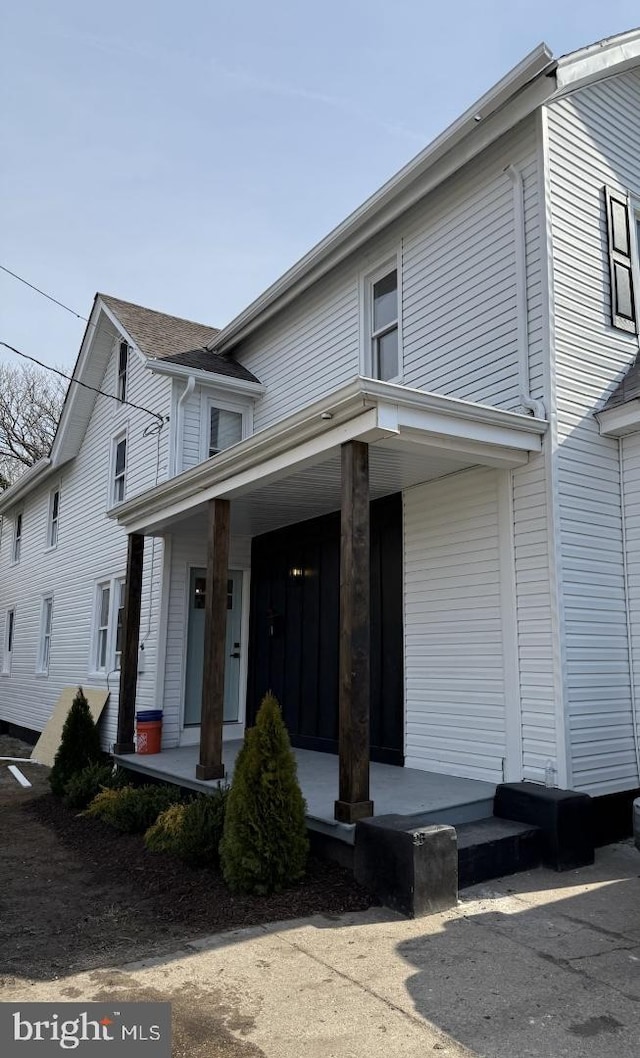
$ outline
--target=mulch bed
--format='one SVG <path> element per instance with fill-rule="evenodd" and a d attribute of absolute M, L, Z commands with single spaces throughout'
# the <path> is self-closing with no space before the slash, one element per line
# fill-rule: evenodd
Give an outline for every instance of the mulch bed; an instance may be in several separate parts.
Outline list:
<path fill-rule="evenodd" d="M 372 895 L 356 884 L 350 872 L 333 863 L 310 858 L 306 879 L 300 886 L 267 897 L 230 894 L 219 874 L 211 869 L 193 869 L 174 858 L 147 851 L 140 835 L 121 834 L 99 820 L 84 817 L 69 811 L 55 798 L 49 795 L 31 802 L 30 809 L 38 821 L 53 829 L 65 846 L 79 855 L 86 866 L 99 877 L 102 886 L 111 881 L 117 887 L 126 886 L 135 896 L 136 901 L 144 901 L 146 909 L 166 922 L 178 924 L 188 932 L 208 933 L 321 913 L 334 915 L 366 909 L 372 905 Z"/>

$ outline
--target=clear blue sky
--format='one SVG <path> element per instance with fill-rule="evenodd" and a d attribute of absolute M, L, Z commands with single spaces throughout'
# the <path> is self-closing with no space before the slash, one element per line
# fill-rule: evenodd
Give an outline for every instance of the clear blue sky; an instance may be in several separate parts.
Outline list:
<path fill-rule="evenodd" d="M 22 0 L 5 6 L 2 18 L 2 129 L 0 261 L 86 316 L 96 290 L 213 325 L 226 323 L 543 39 L 557 56 L 638 24 L 638 0 L 493 0 L 438 3 L 428 0 L 271 0 L 180 0 L 112 0 L 102 5 L 83 0 Z M 84 325 L 0 272 L 0 338 L 51 363 L 73 364 Z"/>

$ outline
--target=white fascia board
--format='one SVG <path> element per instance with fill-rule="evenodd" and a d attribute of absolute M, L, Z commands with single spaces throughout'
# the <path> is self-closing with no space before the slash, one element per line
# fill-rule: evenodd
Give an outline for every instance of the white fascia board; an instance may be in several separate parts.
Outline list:
<path fill-rule="evenodd" d="M 568 93 L 604 77 L 609 77 L 623 72 L 628 69 L 640 64 L 640 29 L 635 29 L 628 32 L 601 41 L 588 47 L 559 58 L 556 74 L 558 96 Z"/>
<path fill-rule="evenodd" d="M 537 47 L 428 146 L 376 192 L 225 327 L 208 344 L 208 348 L 222 351 L 231 347 L 334 267 L 502 135 L 553 96 L 556 88 L 555 80 L 550 79 L 556 67 L 551 52 L 544 42 Z"/>
<path fill-rule="evenodd" d="M 166 362 L 159 358 L 152 358 L 146 360 L 146 367 L 154 373 L 186 380 L 192 376 L 199 385 L 223 390 L 232 393 L 257 397 L 262 395 L 267 391 L 263 384 L 190 367 Z"/>
<path fill-rule="evenodd" d="M 598 422 L 601 435 L 619 437 L 640 431 L 640 399 L 634 399 L 622 405 L 595 414 Z"/>
<path fill-rule="evenodd" d="M 264 481 L 265 474 L 299 466 L 299 459 L 312 459 L 347 440 L 357 438 L 371 442 L 398 434 L 402 420 L 409 422 L 411 408 L 419 416 L 429 416 L 430 428 L 423 417 L 422 430 L 434 429 L 434 436 L 466 439 L 465 429 L 471 431 L 467 441 L 489 443 L 522 452 L 538 451 L 548 423 L 535 418 L 373 380 L 359 378 L 337 390 L 292 416 L 250 437 L 215 457 L 110 510 L 108 514 L 131 532 L 146 529 L 153 523 L 179 514 L 201 504 L 208 498 L 232 495 L 256 481 Z"/>
<path fill-rule="evenodd" d="M 44 457 L 24 472 L 16 482 L 0 494 L 0 515 L 4 514 L 14 506 L 22 501 L 28 493 L 46 477 L 48 472 L 53 470 L 50 457 Z"/>

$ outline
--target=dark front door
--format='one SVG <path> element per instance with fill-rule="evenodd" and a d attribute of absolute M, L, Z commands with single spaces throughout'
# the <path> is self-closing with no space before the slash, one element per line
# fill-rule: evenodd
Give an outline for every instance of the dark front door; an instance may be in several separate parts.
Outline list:
<path fill-rule="evenodd" d="M 303 748 L 338 752 L 338 692 L 340 515 L 332 514 L 254 538 L 252 550 L 250 646 L 247 715 L 251 724 L 264 693 L 271 689 L 280 702 L 293 745 Z M 371 759 L 390 763 L 403 764 L 403 735 L 402 518 L 400 494 L 371 503 Z"/>

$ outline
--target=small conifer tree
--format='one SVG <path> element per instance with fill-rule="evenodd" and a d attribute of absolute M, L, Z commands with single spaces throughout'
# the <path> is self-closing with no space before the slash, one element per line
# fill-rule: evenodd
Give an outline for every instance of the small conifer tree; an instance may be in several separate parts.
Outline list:
<path fill-rule="evenodd" d="M 79 687 L 64 724 L 60 743 L 49 778 L 52 791 L 56 796 L 63 796 L 67 784 L 73 776 L 91 764 L 103 762 L 104 758 L 100 745 L 98 730 L 91 714 L 87 700 L 81 687 Z"/>
<path fill-rule="evenodd" d="M 224 879 L 232 890 L 260 894 L 278 891 L 301 880 L 304 874 L 308 852 L 308 841 L 305 819 L 305 802 L 298 783 L 296 763 L 278 702 L 271 692 L 263 700 L 253 728 L 247 731 L 244 744 L 238 756 L 227 803 L 220 857 Z"/>

